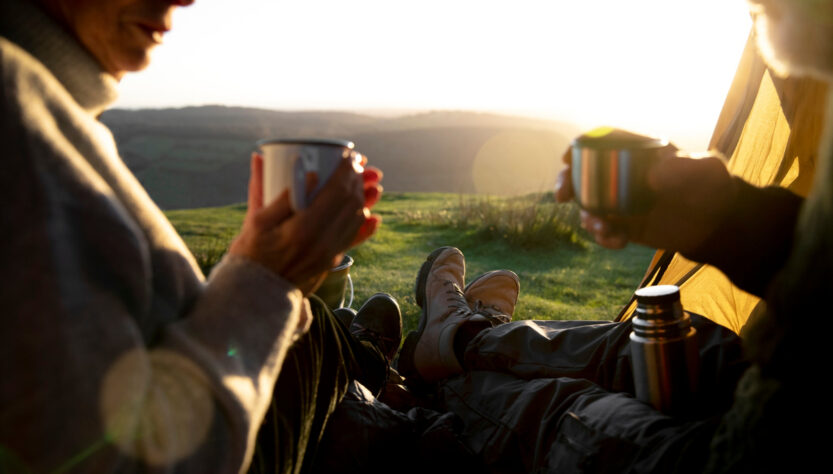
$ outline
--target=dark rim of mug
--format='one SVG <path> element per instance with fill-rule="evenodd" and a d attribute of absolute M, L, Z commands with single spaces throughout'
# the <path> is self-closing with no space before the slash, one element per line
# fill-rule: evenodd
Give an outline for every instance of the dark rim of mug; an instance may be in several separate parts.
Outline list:
<path fill-rule="evenodd" d="M 612 127 L 599 127 L 575 138 L 572 143 L 573 147 L 577 147 L 597 149 L 654 149 L 664 147 L 668 145 L 668 141 L 659 137 L 643 135 Z"/>
<path fill-rule="evenodd" d="M 275 138 L 271 139 L 264 139 L 256 142 L 256 146 L 259 148 L 266 145 L 280 144 L 291 145 L 305 145 L 326 146 L 330 146 L 342 148 L 354 149 L 355 145 L 352 141 L 347 140 L 331 139 L 309 138 Z"/>
<path fill-rule="evenodd" d="M 353 258 L 348 255 L 345 255 L 339 265 L 335 267 L 330 270 L 331 272 L 335 272 L 343 270 L 352 266 L 353 262 Z"/>
<path fill-rule="evenodd" d="M 649 286 L 638 289 L 635 291 L 635 295 L 639 303 L 648 304 L 650 305 L 657 304 L 671 303 L 680 300 L 680 290 L 678 286 L 674 285 L 658 285 L 654 286 Z"/>
<path fill-rule="evenodd" d="M 636 140 L 613 140 L 591 139 L 577 139 L 572 142 L 572 147 L 595 149 L 601 150 L 618 149 L 656 149 L 668 146 L 668 141 L 663 139 L 655 138 L 640 141 Z"/>

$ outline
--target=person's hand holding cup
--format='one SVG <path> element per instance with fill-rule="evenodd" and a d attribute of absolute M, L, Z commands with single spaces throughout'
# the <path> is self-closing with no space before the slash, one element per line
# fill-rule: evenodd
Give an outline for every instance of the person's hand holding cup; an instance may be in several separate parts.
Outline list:
<path fill-rule="evenodd" d="M 686 252 L 696 249 L 720 227 L 736 194 L 736 186 L 725 165 L 725 161 L 716 153 L 694 156 L 683 153 L 667 142 L 614 129 L 602 129 L 577 137 L 563 156 L 565 167 L 559 175 L 556 185 L 556 201 L 563 202 L 575 199 L 581 208 L 581 224 L 601 246 L 618 249 L 631 242 L 668 250 Z M 629 154 L 622 150 L 632 150 Z"/>
<path fill-rule="evenodd" d="M 246 257 L 263 265 L 297 286 L 306 296 L 314 291 L 335 263 L 339 262 L 347 249 L 364 241 L 376 231 L 381 220 L 379 216 L 370 214 L 369 209 L 380 199 L 382 172 L 375 168 L 365 166 L 367 160 L 354 149 L 351 142 L 324 140 L 270 140 L 258 142 L 258 151 L 252 154 L 248 209 L 240 234 L 232 243 L 230 253 Z"/>

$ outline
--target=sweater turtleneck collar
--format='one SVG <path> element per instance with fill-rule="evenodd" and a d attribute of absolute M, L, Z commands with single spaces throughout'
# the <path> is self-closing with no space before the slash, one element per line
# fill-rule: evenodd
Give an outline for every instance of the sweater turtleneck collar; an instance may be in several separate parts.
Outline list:
<path fill-rule="evenodd" d="M 51 18 L 32 0 L 1 0 L 0 5 L 0 36 L 16 44 L 43 63 L 63 85 L 80 106 L 94 116 L 98 116 L 117 99 L 117 80 L 103 69 L 90 53 L 67 31 Z"/>

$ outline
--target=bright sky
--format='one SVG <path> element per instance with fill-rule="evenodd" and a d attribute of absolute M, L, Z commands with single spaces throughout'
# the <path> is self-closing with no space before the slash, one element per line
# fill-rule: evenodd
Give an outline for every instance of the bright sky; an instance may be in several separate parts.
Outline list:
<path fill-rule="evenodd" d="M 419 0 L 197 0 L 194 5 L 178 12 L 164 45 L 159 48 L 148 71 L 125 78 L 118 106 L 134 108 L 213 104 L 237 105 L 290 110 L 314 109 L 367 111 L 448 109 L 490 111 L 567 120 L 587 128 L 605 124 L 668 137 L 681 146 L 691 148 L 705 146 L 734 73 L 751 24 L 744 0 Z"/>

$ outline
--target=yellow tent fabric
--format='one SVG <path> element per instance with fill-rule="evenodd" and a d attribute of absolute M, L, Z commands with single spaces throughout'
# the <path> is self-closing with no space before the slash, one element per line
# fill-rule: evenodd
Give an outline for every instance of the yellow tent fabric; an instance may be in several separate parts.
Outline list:
<path fill-rule="evenodd" d="M 822 130 L 827 89 L 824 83 L 810 79 L 777 78 L 770 74 L 756 50 L 754 38 L 750 36 L 740 63 L 711 140 L 710 147 L 730 157 L 728 165 L 730 172 L 757 186 L 780 185 L 806 197 L 812 183 L 817 150 Z M 716 268 L 690 261 L 677 254 L 672 255 L 660 250 L 656 254 L 640 287 L 658 284 L 675 284 L 680 286 L 682 303 L 685 309 L 703 315 L 739 334 L 752 313 L 763 310 L 763 301 L 737 288 Z M 635 308 L 633 297 L 616 320 L 625 320 L 630 318 Z"/>

